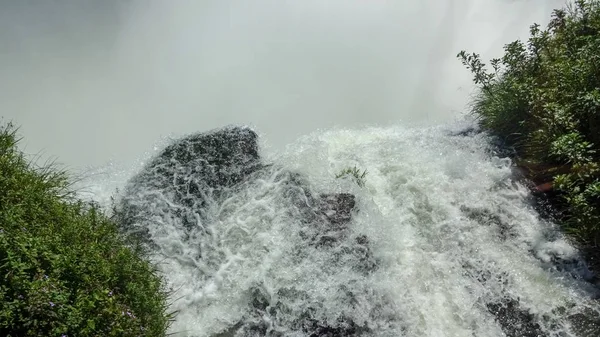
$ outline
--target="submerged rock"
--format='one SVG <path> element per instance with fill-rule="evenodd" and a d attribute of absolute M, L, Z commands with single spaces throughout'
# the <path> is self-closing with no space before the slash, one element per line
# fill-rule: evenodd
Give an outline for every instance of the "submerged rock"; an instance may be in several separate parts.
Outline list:
<path fill-rule="evenodd" d="M 295 318 L 280 332 L 273 323 L 279 321 L 281 316 L 288 315 L 295 311 L 282 300 L 292 298 L 305 298 L 307 294 L 291 289 L 280 289 L 274 298 L 270 298 L 259 286 L 250 291 L 252 299 L 250 311 L 245 320 L 239 322 L 221 333 L 214 335 L 215 337 L 254 336 L 283 336 L 300 333 L 304 336 L 315 337 L 355 336 L 372 335 L 373 330 L 369 328 L 368 322 L 358 322 L 342 314 L 338 315 L 336 319 L 332 320 L 319 319 L 317 313 L 323 307 L 322 303 L 313 303 L 300 312 L 296 312 Z"/>
<path fill-rule="evenodd" d="M 498 214 L 492 210 L 484 208 L 480 208 L 470 207 L 465 205 L 461 205 L 460 210 L 464 216 L 468 219 L 476 222 L 484 226 L 490 226 L 496 229 L 499 238 L 503 241 L 513 238 L 516 236 L 511 225 Z"/>
<path fill-rule="evenodd" d="M 507 337 L 539 337 L 546 336 L 539 324 L 536 321 L 536 317 L 526 310 L 520 308 L 518 301 L 513 299 L 504 299 L 503 301 L 494 303 L 487 303 L 486 306 L 490 313 L 494 315 Z"/>
<path fill-rule="evenodd" d="M 299 174 L 275 166 L 262 163 L 259 153 L 256 133 L 248 128 L 230 127 L 205 133 L 192 135 L 173 142 L 148 163 L 142 171 L 129 182 L 118 208 L 118 219 L 124 231 L 141 237 L 150 249 L 159 249 L 159 242 L 163 236 L 179 235 L 199 243 L 195 257 L 183 256 L 177 251 L 168 251 L 179 258 L 192 260 L 189 265 L 201 264 L 208 271 L 201 276 L 207 281 L 212 277 L 209 270 L 218 270 L 226 258 L 219 249 L 219 244 L 206 244 L 197 237 L 210 237 L 221 223 L 215 217 L 215 213 L 228 199 L 247 190 L 257 181 L 272 179 L 281 196 L 280 207 L 301 225 L 296 230 L 301 239 L 292 249 L 306 254 L 324 252 L 329 260 L 318 268 L 326 268 L 321 272 L 335 274 L 349 265 L 352 272 L 360 278 L 375 270 L 377 263 L 371 251 L 368 238 L 363 235 L 356 236 L 349 227 L 356 205 L 355 196 L 347 193 L 337 193 L 313 195 L 305 178 Z M 220 336 L 281 336 L 271 325 L 283 320 L 287 330 L 301 332 L 310 336 L 358 336 L 368 331 L 364 322 L 358 322 L 342 314 L 337 319 L 324 321 L 312 315 L 322 299 L 299 293 L 293 289 L 280 289 L 276 298 L 270 298 L 256 288 L 248 293 L 248 314 L 239 322 L 224 331 Z M 338 291 L 344 302 L 353 303 L 357 295 L 349 291 Z M 304 302 L 292 310 L 288 304 Z M 167 223 L 176 226 L 164 229 Z M 248 290 L 239 289 L 240 294 Z"/>
<path fill-rule="evenodd" d="M 205 217 L 207 205 L 225 191 L 244 181 L 247 177 L 261 168 L 256 133 L 248 128 L 238 127 L 230 127 L 210 132 L 191 135 L 178 140 L 168 146 L 146 165 L 144 169 L 129 182 L 119 207 L 119 222 L 126 231 L 139 233 L 147 241 L 148 237 L 147 228 L 142 224 L 162 214 L 174 213 L 181 219 L 184 226 L 190 229 L 197 223 L 196 215 Z M 164 210 L 170 206 L 171 210 Z"/>
<path fill-rule="evenodd" d="M 342 225 L 349 222 L 351 219 L 351 212 L 354 208 L 356 203 L 354 195 L 347 193 L 339 193 L 337 194 L 324 194 L 320 196 L 321 202 L 320 207 L 320 211 L 324 213 L 329 223 L 336 226 Z"/>

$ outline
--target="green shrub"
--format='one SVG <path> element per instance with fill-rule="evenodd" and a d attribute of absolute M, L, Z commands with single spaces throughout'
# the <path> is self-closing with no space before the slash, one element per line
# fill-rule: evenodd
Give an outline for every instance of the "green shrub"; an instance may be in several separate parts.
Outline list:
<path fill-rule="evenodd" d="M 600 0 L 578 0 L 563 9 L 555 10 L 547 28 L 543 31 L 537 23 L 531 26 L 530 37 L 526 43 L 515 41 L 505 46 L 503 58 L 491 60 L 492 70 L 488 71 L 478 54 L 468 54 L 463 51 L 457 55 L 474 76 L 474 82 L 479 88 L 478 94 L 473 103 L 473 112 L 478 115 L 482 127 L 503 140 L 505 145 L 514 148 L 517 156 L 517 164 L 529 170 L 530 178 L 539 183 L 552 182 L 555 190 L 560 193 L 554 202 L 562 212 L 567 229 L 577 235 L 581 240 L 591 243 L 600 239 L 600 151 L 600 21 Z"/>
<path fill-rule="evenodd" d="M 161 278 L 153 267 L 144 257 L 140 249 L 126 244 L 125 239 L 119 236 L 116 225 L 101 213 L 96 206 L 77 201 L 69 190 L 67 175 L 51 167 L 39 168 L 28 162 L 17 148 L 17 139 L 12 125 L 0 128 L 0 336 L 164 336 L 172 317 L 165 312 L 167 295 Z"/>

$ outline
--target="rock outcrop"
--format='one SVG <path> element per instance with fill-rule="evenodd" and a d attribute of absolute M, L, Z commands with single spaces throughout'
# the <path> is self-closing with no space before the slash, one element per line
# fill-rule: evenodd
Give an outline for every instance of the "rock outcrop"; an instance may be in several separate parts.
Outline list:
<path fill-rule="evenodd" d="M 126 231 L 145 231 L 139 225 L 155 215 L 160 203 L 158 199 L 167 198 L 177 210 L 178 216 L 182 219 L 185 226 L 192 227 L 196 221 L 195 214 L 203 214 L 208 202 L 217 198 L 219 194 L 244 181 L 247 177 L 261 168 L 258 151 L 257 134 L 248 128 L 232 127 L 206 133 L 196 134 L 183 138 L 166 147 L 161 153 L 148 163 L 144 169 L 130 181 L 121 202 L 119 215 L 120 223 Z M 155 192 L 160 190 L 160 195 Z M 143 236 L 148 237 L 146 232 Z"/>
<path fill-rule="evenodd" d="M 138 236 L 152 249 L 158 247 L 151 233 L 155 232 L 157 227 L 175 217 L 182 230 L 197 235 L 211 235 L 203 230 L 213 225 L 210 210 L 233 194 L 242 192 L 252 181 L 275 175 L 274 182 L 283 186 L 283 204 L 289 205 L 295 219 L 300 219 L 300 227 L 297 231 L 302 239 L 294 249 L 326 251 L 326 256 L 330 256 L 329 268 L 339 268 L 350 262 L 356 275 L 366 275 L 375 270 L 377 263 L 371 251 L 368 238 L 363 235 L 355 236 L 348 226 L 356 209 L 355 195 L 345 193 L 313 195 L 305 179 L 299 174 L 275 166 L 262 163 L 259 154 L 256 133 L 248 128 L 230 127 L 206 133 L 192 135 L 173 142 L 148 163 L 144 169 L 130 181 L 118 208 L 118 217 L 123 230 Z M 262 336 L 267 334 L 268 327 L 261 317 L 269 316 L 272 321 L 290 309 L 285 307 L 287 302 L 297 301 L 297 297 L 290 295 L 290 291 L 283 291 L 275 302 L 256 289 L 249 294 L 248 316 L 221 335 Z M 358 336 L 368 331 L 367 327 L 341 315 L 335 323 L 316 320 L 311 313 L 318 304 L 318 300 L 308 298 L 303 310 L 298 313 L 298 317 L 290 321 L 288 329 L 302 332 L 311 336 Z M 200 251 L 197 256 L 201 259 L 211 253 Z M 352 302 L 353 294 L 347 291 L 348 303 Z M 152 231 L 147 230 L 151 226 L 155 226 Z"/>

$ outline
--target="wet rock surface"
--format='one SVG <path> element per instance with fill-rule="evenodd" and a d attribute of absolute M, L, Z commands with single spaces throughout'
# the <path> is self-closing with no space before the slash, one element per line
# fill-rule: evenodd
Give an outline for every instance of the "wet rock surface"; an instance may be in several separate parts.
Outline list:
<path fill-rule="evenodd" d="M 353 213 L 357 211 L 355 196 L 348 193 L 330 193 L 313 195 L 306 180 L 302 175 L 262 163 L 259 155 L 256 132 L 246 128 L 232 127 L 189 136 L 173 142 L 148 163 L 142 171 L 130 181 L 119 205 L 118 218 L 124 231 L 137 236 L 151 249 L 158 248 L 147 226 L 160 227 L 160 222 L 175 217 L 189 236 L 210 235 L 210 225 L 199 225 L 213 223 L 209 209 L 216 207 L 228 197 L 245 189 L 256 179 L 263 179 L 278 171 L 275 183 L 284 185 L 283 198 L 288 201 L 290 217 L 301 220 L 298 230 L 303 241 L 294 249 L 301 255 L 313 250 L 327 253 L 329 259 L 326 263 L 327 269 L 322 273 L 335 273 L 336 268 L 347 268 L 364 277 L 376 269 L 377 264 L 366 236 L 354 234 L 349 226 Z M 297 331 L 309 336 L 358 336 L 368 332 L 367 322 L 359 322 L 343 314 L 338 315 L 337 319 L 323 319 L 314 313 L 324 311 L 318 299 L 294 289 L 280 289 L 276 296 L 269 296 L 262 288 L 260 284 L 248 292 L 248 313 L 245 318 L 216 336 L 283 336 L 281 324 L 287 325 L 288 332 Z M 339 296 L 349 304 L 357 302 L 357 295 L 348 289 L 339 289 Z M 202 260 L 213 253 L 200 248 L 195 258 Z M 300 309 L 287 306 L 298 301 L 304 301 Z"/>
<path fill-rule="evenodd" d="M 176 141 L 167 147 L 146 165 L 140 173 L 130 180 L 120 205 L 120 224 L 130 230 L 135 224 L 151 217 L 157 211 L 150 206 L 158 204 L 157 198 L 166 197 L 172 202 L 185 224 L 193 226 L 195 214 L 203 215 L 207 204 L 224 190 L 229 189 L 242 182 L 251 174 L 261 168 L 259 158 L 256 132 L 246 128 L 232 127 L 205 133 L 188 136 Z"/>
<path fill-rule="evenodd" d="M 304 179 L 296 173 L 284 172 L 280 177 L 289 187 L 285 195 L 294 206 L 294 211 L 301 215 L 303 227 L 299 232 L 304 241 L 294 249 L 301 255 L 307 248 L 328 253 L 327 269 L 322 273 L 334 273 L 339 268 L 349 267 L 360 275 L 367 275 L 376 269 L 377 262 L 372 253 L 368 238 L 363 235 L 352 236 L 352 231 L 347 227 L 352 219 L 352 213 L 356 211 L 355 195 L 345 193 L 323 194 L 315 196 L 310 192 Z M 262 286 L 258 285 L 249 291 L 249 312 L 246 318 L 217 336 L 283 336 L 300 332 L 304 335 L 313 337 L 324 336 L 354 336 L 373 335 L 367 321 L 359 322 L 341 313 L 336 319 L 321 320 L 317 312 L 323 311 L 323 303 L 305 292 L 292 288 L 279 290 L 275 296 L 269 296 Z M 343 287 L 335 290 L 347 305 L 351 312 L 358 303 L 359 295 Z M 279 331 L 273 326 L 284 318 L 288 321 L 287 332 Z M 301 309 L 289 307 L 288 303 L 296 303 L 300 298 L 305 302 Z"/>
<path fill-rule="evenodd" d="M 534 315 L 519 307 L 519 302 L 511 298 L 500 302 L 492 303 L 487 303 L 486 305 L 490 313 L 493 314 L 503 331 L 507 337 L 538 337 L 547 336 L 543 332 Z"/>

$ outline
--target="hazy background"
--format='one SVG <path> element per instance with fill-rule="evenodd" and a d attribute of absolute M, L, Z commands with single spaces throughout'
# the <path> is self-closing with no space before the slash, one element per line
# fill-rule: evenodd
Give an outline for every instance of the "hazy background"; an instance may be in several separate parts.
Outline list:
<path fill-rule="evenodd" d="M 110 160 L 124 161 L 149 149 L 160 137 L 206 130 L 232 123 L 250 124 L 260 132 L 267 145 L 276 149 L 317 128 L 396 123 L 441 123 L 460 115 L 471 91 L 470 75 L 454 56 L 462 49 L 479 52 L 486 57 L 499 56 L 503 45 L 517 38 L 526 38 L 531 22 L 546 23 L 552 10 L 563 5 L 563 0 L 206 0 L 123 1 L 110 0 L 0 0 L 0 115 L 20 126 L 26 153 L 42 153 L 74 169 L 92 165 L 101 165 Z"/>

